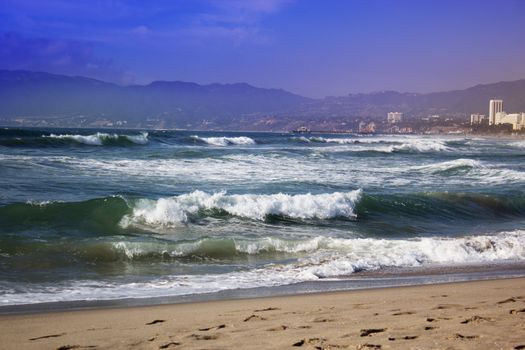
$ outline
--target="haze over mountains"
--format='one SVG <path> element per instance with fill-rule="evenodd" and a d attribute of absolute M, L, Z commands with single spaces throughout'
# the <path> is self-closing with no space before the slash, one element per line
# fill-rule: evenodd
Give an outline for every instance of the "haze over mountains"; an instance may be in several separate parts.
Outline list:
<path fill-rule="evenodd" d="M 382 120 L 390 110 L 404 112 L 408 119 L 438 114 L 465 121 L 470 113 L 487 113 L 489 98 L 500 98 L 504 100 L 504 109 L 511 112 L 525 111 L 525 80 L 479 85 L 463 90 L 423 94 L 389 91 L 314 99 L 304 97 L 279 89 L 258 88 L 245 83 L 200 85 L 196 83 L 157 81 L 147 85 L 121 86 L 89 78 L 58 75 L 40 72 L 0 70 L 0 123 L 7 124 L 65 126 L 117 126 L 204 129 L 254 130 L 288 130 L 303 124 L 318 125 L 325 130 L 344 129 L 360 120 Z"/>

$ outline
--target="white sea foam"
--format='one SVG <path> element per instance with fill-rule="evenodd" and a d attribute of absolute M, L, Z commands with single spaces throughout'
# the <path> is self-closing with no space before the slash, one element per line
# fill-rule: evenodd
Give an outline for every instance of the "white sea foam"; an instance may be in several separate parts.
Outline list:
<path fill-rule="evenodd" d="M 192 254 L 206 247 L 208 253 L 213 253 L 214 245 L 222 249 L 226 245 L 231 245 L 231 254 L 240 253 L 255 255 L 266 252 L 274 252 L 294 254 L 303 253 L 312 253 L 306 258 L 300 259 L 298 263 L 289 265 L 294 268 L 303 268 L 315 271 L 321 266 L 340 266 L 333 272 L 326 272 L 322 277 L 334 276 L 351 273 L 357 270 L 371 270 L 387 267 L 413 267 L 435 263 L 441 264 L 474 263 L 516 259 L 525 259 L 525 231 L 514 231 L 497 234 L 459 237 L 428 237 L 409 239 L 336 238 L 321 236 L 299 239 L 286 239 L 275 237 L 263 237 L 252 239 L 242 239 L 224 238 L 212 239 L 206 238 L 194 241 L 181 243 L 133 242 L 113 242 L 113 249 L 124 253 L 130 259 L 149 254 L 167 254 L 174 257 Z M 349 265 L 353 265 L 352 270 L 340 272 L 342 266 Z"/>
<path fill-rule="evenodd" d="M 436 163 L 426 165 L 418 166 L 413 166 L 412 169 L 417 170 L 423 170 L 431 172 L 440 172 L 457 169 L 465 168 L 469 168 L 473 169 L 478 168 L 484 168 L 484 165 L 479 161 L 471 159 L 460 158 L 455 160 Z"/>
<path fill-rule="evenodd" d="M 232 215 L 258 220 L 263 220 L 269 215 L 278 215 L 301 219 L 310 219 L 314 218 L 325 219 L 340 217 L 355 218 L 354 207 L 361 197 L 362 190 L 347 192 L 339 192 L 313 195 L 309 194 L 290 195 L 281 193 L 269 195 L 246 194 L 238 195 L 228 195 L 224 192 L 210 194 L 202 191 L 196 191 L 176 197 L 162 198 L 156 200 L 142 199 L 135 204 L 132 215 L 124 217 L 121 223 L 125 227 L 134 223 L 150 225 L 170 226 L 188 222 L 188 215 L 196 214 L 201 210 L 220 209 Z"/>
<path fill-rule="evenodd" d="M 525 259 L 525 231 L 515 231 L 492 235 L 469 236 L 454 238 L 447 237 L 443 238 L 431 237 L 404 240 L 372 239 L 368 238 L 347 240 L 341 239 L 330 239 L 326 244 L 329 249 L 339 250 L 338 254 L 327 253 L 316 255 L 303 260 L 305 270 L 318 277 L 332 277 L 351 274 L 356 271 L 367 270 L 375 270 L 387 267 L 415 267 L 436 264 L 453 265 Z"/>
<path fill-rule="evenodd" d="M 514 141 L 516 142 L 512 142 L 508 144 L 509 146 L 522 149 L 523 148 L 525 148 L 525 141 Z"/>
<path fill-rule="evenodd" d="M 191 138 L 210 145 L 217 146 L 240 145 L 252 145 L 257 143 L 251 138 L 245 136 L 233 137 L 200 137 L 194 134 Z"/>
<path fill-rule="evenodd" d="M 367 151 L 387 153 L 399 152 L 418 153 L 435 153 L 449 151 L 454 149 L 447 145 L 448 141 L 454 141 L 450 139 L 436 139 L 409 137 L 370 137 L 340 138 L 335 138 L 311 137 L 308 141 L 316 142 L 337 144 L 341 145 L 341 148 L 323 148 L 323 151 L 347 152 L 355 151 L 360 152 Z"/>
<path fill-rule="evenodd" d="M 446 141 L 442 140 L 416 139 L 410 139 L 399 145 L 388 146 L 388 152 L 392 152 L 401 151 L 422 153 L 435 152 L 451 151 L 452 149 L 446 145 Z"/>
<path fill-rule="evenodd" d="M 24 292 L 19 284 L 15 290 L 6 285 L 2 286 L 0 302 L 5 305 L 58 301 L 87 300 L 102 300 L 126 298 L 138 298 L 195 294 L 232 289 L 283 285 L 307 281 L 314 281 L 324 278 L 347 276 L 357 271 L 370 270 L 393 267 L 444 266 L 485 263 L 514 262 L 525 260 L 525 231 L 518 230 L 493 234 L 459 237 L 432 237 L 409 239 L 351 239 L 318 237 L 294 243 L 271 239 L 262 239 L 251 245 L 247 243 L 236 248 L 253 254 L 262 249 L 269 250 L 271 246 L 276 250 L 312 253 L 306 258 L 299 258 L 296 262 L 284 265 L 270 264 L 264 267 L 221 274 L 187 275 L 169 275 L 142 282 L 119 283 L 99 281 L 76 281 L 66 284 L 57 283 L 35 287 L 29 285 Z M 130 246 L 126 248 L 131 257 L 138 252 L 137 247 Z"/>
<path fill-rule="evenodd" d="M 104 142 L 115 140 L 118 140 L 119 138 L 123 138 L 133 143 L 138 144 L 148 144 L 148 133 L 144 132 L 140 134 L 134 135 L 123 135 L 103 133 L 97 132 L 96 134 L 88 135 L 65 134 L 55 135 L 57 134 L 43 135 L 41 136 L 45 138 L 62 139 L 72 140 L 83 144 L 100 146 L 104 144 Z"/>

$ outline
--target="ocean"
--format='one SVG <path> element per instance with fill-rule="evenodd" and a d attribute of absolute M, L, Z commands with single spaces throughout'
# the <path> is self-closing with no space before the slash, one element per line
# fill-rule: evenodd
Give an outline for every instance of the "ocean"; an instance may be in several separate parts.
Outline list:
<path fill-rule="evenodd" d="M 512 271 L 516 275 L 525 275 L 525 141 L 456 136 L 376 135 L 328 135 L 236 132 L 39 129 L 2 128 L 0 132 L 0 306 L 57 302 L 98 301 L 186 296 L 220 292 L 319 283 L 326 281 L 345 281 L 345 289 L 371 278 L 377 283 L 408 274 L 424 276 L 423 282 L 432 282 L 433 275 L 448 276 L 455 271 Z"/>

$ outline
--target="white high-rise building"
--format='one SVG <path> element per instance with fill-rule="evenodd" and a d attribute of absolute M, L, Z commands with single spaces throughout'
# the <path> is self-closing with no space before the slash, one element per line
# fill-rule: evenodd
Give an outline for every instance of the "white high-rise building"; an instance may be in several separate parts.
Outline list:
<path fill-rule="evenodd" d="M 490 100 L 489 105 L 489 125 L 495 125 L 496 123 L 496 114 L 503 111 L 503 100 Z"/>

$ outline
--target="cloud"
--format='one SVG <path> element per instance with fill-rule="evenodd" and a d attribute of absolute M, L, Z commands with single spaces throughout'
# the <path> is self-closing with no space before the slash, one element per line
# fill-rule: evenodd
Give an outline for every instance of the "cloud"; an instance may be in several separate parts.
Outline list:
<path fill-rule="evenodd" d="M 133 28 L 132 32 L 138 35 L 146 35 L 151 33 L 151 29 L 144 25 L 140 25 L 134 28 Z"/>
<path fill-rule="evenodd" d="M 86 76 L 122 84 L 132 83 L 134 79 L 133 75 L 118 66 L 110 59 L 103 59 L 95 56 L 92 43 L 71 40 L 42 38 L 31 38 L 23 37 L 15 33 L 0 34 L 0 68 L 13 70 L 20 69 L 25 70 L 44 71 L 58 74 Z"/>
<path fill-rule="evenodd" d="M 190 37 L 220 39 L 227 39 L 232 40 L 236 45 L 246 41 L 257 43 L 266 43 L 269 39 L 268 34 L 264 29 L 261 23 L 265 16 L 278 12 L 286 5 L 292 2 L 291 0 L 206 0 L 207 10 L 193 14 L 192 19 L 189 25 L 179 31 L 179 34 L 184 34 Z"/>
<path fill-rule="evenodd" d="M 129 0 L 115 0 L 107 1 L 79 0 L 75 1 L 59 0 L 36 1 L 32 0 L 2 0 L 4 6 L 0 6 L 0 18 L 6 19 L 0 26 L 0 32 L 12 31 L 31 37 L 42 35 L 48 37 L 68 38 L 95 43 L 125 43 L 135 40 L 141 40 L 141 45 L 147 45 L 146 39 L 155 46 L 155 38 L 159 41 L 166 40 L 198 45 L 212 43 L 218 40 L 222 43 L 232 43 L 236 45 L 247 42 L 254 43 L 266 43 L 272 34 L 264 25 L 264 19 L 280 11 L 293 0 L 153 0 L 149 1 Z"/>

